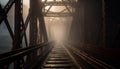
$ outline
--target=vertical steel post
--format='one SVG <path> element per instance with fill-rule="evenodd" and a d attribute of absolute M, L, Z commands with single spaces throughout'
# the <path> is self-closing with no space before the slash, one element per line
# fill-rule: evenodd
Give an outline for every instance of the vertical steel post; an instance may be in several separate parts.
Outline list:
<path fill-rule="evenodd" d="M 22 22 L 21 17 L 22 15 L 21 10 L 22 12 L 21 4 L 21 0 L 15 0 L 15 23 L 14 28 L 15 26 L 14 31 L 14 37 L 13 46 L 13 50 L 16 49 L 20 48 L 22 43 L 21 40 L 21 34 L 20 36 L 22 27 Z"/>
<path fill-rule="evenodd" d="M 42 35 L 41 36 L 43 37 L 44 40 L 44 42 L 48 42 L 48 36 L 47 36 L 46 26 L 45 26 L 44 16 L 43 16 L 43 12 L 42 12 L 42 2 L 41 1 L 37 0 L 37 2 L 38 4 L 37 5 L 40 10 L 38 10 L 37 14 L 38 14 L 38 19 L 39 19 L 39 22 L 41 25 L 40 26 L 41 28 Z M 43 35 L 43 36 L 42 36 Z"/>
<path fill-rule="evenodd" d="M 22 47 L 22 40 L 21 36 L 22 24 L 22 18 L 21 20 L 22 12 L 22 0 L 15 0 L 15 17 L 14 15 L 15 19 L 15 21 L 14 28 L 15 26 L 14 30 L 14 34 L 13 45 L 13 49 L 12 47 L 13 50 L 18 49 Z M 16 60 L 18 61 L 14 62 L 14 69 L 21 69 L 21 65 L 20 60 Z"/>
<path fill-rule="evenodd" d="M 37 26 L 37 20 L 36 11 L 37 13 L 36 4 L 36 0 L 32 1 L 34 0 L 30 0 L 30 10 L 31 14 L 30 27 L 30 44 L 31 46 L 37 44 L 37 31 L 38 33 Z"/>
<path fill-rule="evenodd" d="M 30 22 L 30 26 L 29 35 L 30 33 L 29 38 L 29 42 L 30 42 L 29 46 L 32 46 L 37 45 L 37 39 L 38 35 L 37 37 L 38 33 L 37 24 L 37 20 L 36 11 L 37 13 L 36 9 L 37 11 L 36 6 L 36 0 L 30 0 L 30 12 L 31 12 L 30 16 L 31 16 Z M 34 52 L 29 55 L 28 54 L 27 63 L 30 63 L 34 61 L 37 55 L 37 51 L 34 51 Z"/>
<path fill-rule="evenodd" d="M 102 7 L 103 19 L 103 42 L 104 48 L 106 45 L 106 27 L 105 14 L 105 2 L 106 1 L 102 0 Z"/>

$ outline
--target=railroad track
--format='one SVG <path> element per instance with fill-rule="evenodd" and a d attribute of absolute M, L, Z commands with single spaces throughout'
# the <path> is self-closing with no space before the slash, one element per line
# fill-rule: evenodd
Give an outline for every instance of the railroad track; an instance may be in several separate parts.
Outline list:
<path fill-rule="evenodd" d="M 75 59 L 66 48 L 62 45 L 56 45 L 52 50 L 48 56 L 48 57 L 45 62 L 43 66 L 42 65 L 42 69 L 82 69 L 80 65 L 77 65 L 77 63 Z"/>
<path fill-rule="evenodd" d="M 89 55 L 83 51 L 80 50 L 70 45 L 66 44 L 59 44 L 61 45 L 56 45 L 49 54 L 47 58 L 42 67 L 42 69 L 115 69 L 114 67 L 94 57 Z"/>

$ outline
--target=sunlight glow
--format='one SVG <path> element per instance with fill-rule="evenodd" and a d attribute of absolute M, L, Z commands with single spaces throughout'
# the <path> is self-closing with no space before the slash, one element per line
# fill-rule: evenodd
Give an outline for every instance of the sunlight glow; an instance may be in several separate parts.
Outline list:
<path fill-rule="evenodd" d="M 29 0 L 23 0 L 23 4 L 27 6 L 29 9 Z"/>
<path fill-rule="evenodd" d="M 48 36 L 48 37 L 50 41 L 61 42 L 67 39 L 69 34 L 70 26 L 71 26 L 72 18 L 70 17 L 62 17 L 64 18 L 58 17 L 45 17 L 45 22 L 47 30 Z"/>

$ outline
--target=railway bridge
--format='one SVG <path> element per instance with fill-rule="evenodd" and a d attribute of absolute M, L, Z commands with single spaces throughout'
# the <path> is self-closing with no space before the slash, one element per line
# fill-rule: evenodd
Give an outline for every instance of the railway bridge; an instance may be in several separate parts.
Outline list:
<path fill-rule="evenodd" d="M 120 5 L 118 1 L 116 0 L 63 0 L 0 0 L 0 69 L 120 69 L 120 23 L 119 16 L 120 10 L 119 12 Z M 6 27 L 7 33 L 4 33 L 4 28 L 2 27 Z M 28 8 L 26 8 L 25 4 L 27 1 Z M 5 35 L 8 34 L 8 36 Z M 55 38 L 57 39 L 52 39 Z"/>

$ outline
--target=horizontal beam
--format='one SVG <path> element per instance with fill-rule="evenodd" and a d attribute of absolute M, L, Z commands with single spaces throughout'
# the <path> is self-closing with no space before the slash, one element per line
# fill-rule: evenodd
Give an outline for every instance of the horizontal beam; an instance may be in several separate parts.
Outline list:
<path fill-rule="evenodd" d="M 47 3 L 43 2 L 43 4 L 46 6 L 52 5 L 55 6 L 61 6 L 68 5 L 72 5 L 76 3 L 77 2 L 71 2 L 73 3 L 67 2 L 63 2 L 59 1 L 61 2 L 45 2 Z"/>
<path fill-rule="evenodd" d="M 70 13 L 48 13 L 43 15 L 46 17 L 68 17 L 73 15 Z"/>

